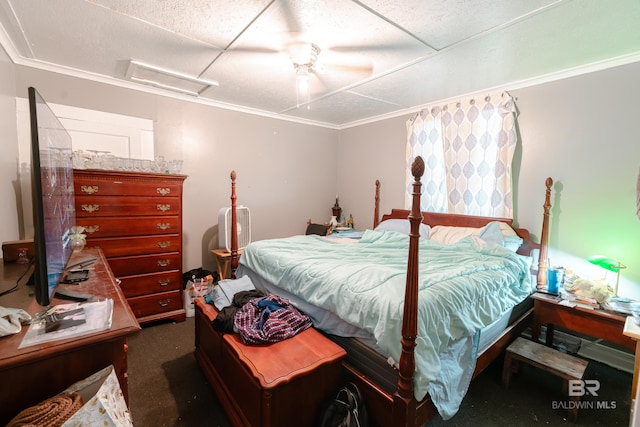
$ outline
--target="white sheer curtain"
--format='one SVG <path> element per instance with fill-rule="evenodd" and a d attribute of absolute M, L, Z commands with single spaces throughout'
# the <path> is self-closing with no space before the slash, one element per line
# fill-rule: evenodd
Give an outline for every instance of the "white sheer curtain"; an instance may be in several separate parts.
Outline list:
<path fill-rule="evenodd" d="M 409 166 L 418 154 L 424 158 L 426 169 L 422 179 L 423 187 L 420 210 L 497 217 L 512 217 L 513 211 L 511 184 L 511 164 L 517 141 L 516 125 L 516 109 L 514 101 L 508 93 L 488 94 L 484 99 L 469 99 L 446 105 L 429 107 L 419 112 L 407 121 L 407 169 L 405 205 L 410 203 L 412 175 Z"/>

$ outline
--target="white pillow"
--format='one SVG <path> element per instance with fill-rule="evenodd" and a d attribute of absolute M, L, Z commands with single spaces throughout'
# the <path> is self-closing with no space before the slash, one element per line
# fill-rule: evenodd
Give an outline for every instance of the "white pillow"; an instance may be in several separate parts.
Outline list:
<path fill-rule="evenodd" d="M 519 248 L 523 241 L 509 225 L 500 221 L 492 221 L 485 226 L 480 228 L 472 227 L 467 227 L 445 226 L 439 225 L 431 227 L 429 238 L 431 240 L 447 244 L 453 244 L 466 237 L 471 236 L 477 236 L 486 241 L 495 243 L 503 246 L 515 252 Z"/>
<path fill-rule="evenodd" d="M 446 226 L 439 225 L 431 227 L 429 238 L 431 240 L 447 244 L 453 244 L 464 238 L 475 234 L 479 234 L 480 229 L 471 227 L 464 227 Z"/>
<path fill-rule="evenodd" d="M 379 231 L 393 231 L 408 235 L 410 234 L 410 221 L 407 219 L 388 219 L 381 222 L 374 230 Z M 420 237 L 425 239 L 429 239 L 430 229 L 428 225 L 421 223 L 419 230 Z"/>
<path fill-rule="evenodd" d="M 211 295 L 215 306 L 219 311 L 226 307 L 231 305 L 235 294 L 242 291 L 254 290 L 255 288 L 249 276 L 244 276 L 234 280 L 230 279 L 220 280 L 216 286 L 212 290 Z"/>

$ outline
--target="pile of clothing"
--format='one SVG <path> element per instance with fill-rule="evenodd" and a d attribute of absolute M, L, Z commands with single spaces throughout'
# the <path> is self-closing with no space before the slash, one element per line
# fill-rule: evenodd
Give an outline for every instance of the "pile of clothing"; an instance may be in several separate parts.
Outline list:
<path fill-rule="evenodd" d="M 211 324 L 215 330 L 229 333 L 233 332 L 238 333 L 245 344 L 263 344 L 277 342 L 290 338 L 312 326 L 311 319 L 297 309 L 287 300 L 275 294 L 266 294 L 255 288 L 247 276 L 237 280 L 222 280 L 205 299 L 206 302 L 215 305 L 219 312 Z"/>

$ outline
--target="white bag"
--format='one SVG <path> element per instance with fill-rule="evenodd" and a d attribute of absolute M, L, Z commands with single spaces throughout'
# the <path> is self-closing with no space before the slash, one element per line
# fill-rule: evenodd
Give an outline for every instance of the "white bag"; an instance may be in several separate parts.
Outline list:
<path fill-rule="evenodd" d="M 101 426 L 126 427 L 133 426 L 131 415 L 125 401 L 113 366 L 111 365 L 85 379 L 75 383 L 66 390 L 67 393 L 76 392 L 81 395 L 85 404 L 70 418 L 64 423 L 62 427 Z"/>
<path fill-rule="evenodd" d="M 203 282 L 194 282 L 191 280 L 189 280 L 186 285 L 185 289 L 183 292 L 183 302 L 187 318 L 188 317 L 193 317 L 195 314 L 195 310 L 194 301 L 196 297 L 209 295 L 213 286 L 213 281 Z"/>

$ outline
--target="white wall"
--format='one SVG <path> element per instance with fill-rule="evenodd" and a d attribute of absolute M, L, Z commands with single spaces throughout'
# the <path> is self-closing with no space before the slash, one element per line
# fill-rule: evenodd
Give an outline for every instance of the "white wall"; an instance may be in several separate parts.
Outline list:
<path fill-rule="evenodd" d="M 16 240 L 24 237 L 19 219 L 23 213 L 20 208 L 22 204 L 18 171 L 20 167 L 18 157 L 16 108 L 15 103 L 15 67 L 1 47 L 0 50 L 0 145 L 2 152 L 0 159 L 0 200 L 4 201 L 0 205 L 0 242 Z"/>
<path fill-rule="evenodd" d="M 629 267 L 622 271 L 620 294 L 640 299 L 640 220 L 636 217 L 635 196 L 637 178 L 640 166 L 640 144 L 638 133 L 640 62 L 607 70 L 513 91 L 520 114 L 518 119 L 522 143 L 517 153 L 514 167 L 516 187 L 515 221 L 521 226 L 527 228 L 538 238 L 541 230 L 545 179 L 550 175 L 555 181 L 550 222 L 550 256 L 552 264 L 565 266 L 586 277 L 599 279 L 605 272 L 583 260 L 590 255 L 600 254 L 620 260 Z M 403 202 L 406 132 L 405 123 L 408 117 L 395 118 L 342 131 L 340 135 L 338 176 L 343 183 L 354 183 L 343 190 L 346 206 L 354 199 L 354 207 L 346 207 L 368 225 L 373 219 L 373 183 L 377 177 L 382 182 L 381 211 L 386 212 L 392 207 L 402 207 Z M 359 164 L 348 159 L 363 159 Z"/>
<path fill-rule="evenodd" d="M 548 175 L 555 179 L 550 235 L 551 263 L 566 265 L 595 278 L 603 276 L 603 270 L 584 262 L 585 257 L 600 254 L 618 260 L 629 267 L 622 271 L 620 295 L 640 298 L 640 221 L 636 215 L 636 186 L 640 165 L 640 141 L 638 135 L 638 122 L 640 91 L 638 83 L 640 62 L 534 87 L 514 91 L 521 114 L 519 120 L 523 141 L 522 164 L 519 175 L 518 219 L 525 223 L 535 223 L 537 203 L 531 203 L 527 189 L 532 189 Z M 607 277 L 611 280 L 614 276 L 610 272 Z"/>
<path fill-rule="evenodd" d="M 195 104 L 24 67 L 17 67 L 15 96 L 26 97 L 28 86 L 34 86 L 48 102 L 150 119 L 154 121 L 155 149 L 157 155 L 184 160 L 183 171 L 189 177 L 185 180 L 183 207 L 184 252 L 183 267 L 189 269 L 197 267 L 214 268 L 215 262 L 208 250 L 217 246 L 217 217 L 219 209 L 230 205 L 230 171 L 237 170 L 237 203 L 250 207 L 252 217 L 252 235 L 254 240 L 304 233 L 308 218 L 328 220 L 335 193 L 337 131 L 313 126 L 308 126 Z"/>
<path fill-rule="evenodd" d="M 406 150 L 406 117 L 399 117 L 340 131 L 337 163 L 338 167 L 338 190 L 343 210 L 346 214 L 353 213 L 356 227 L 372 227 L 374 210 L 375 181 L 380 180 L 380 215 L 387 213 L 393 208 L 403 208 L 406 164 L 405 154 Z"/>

